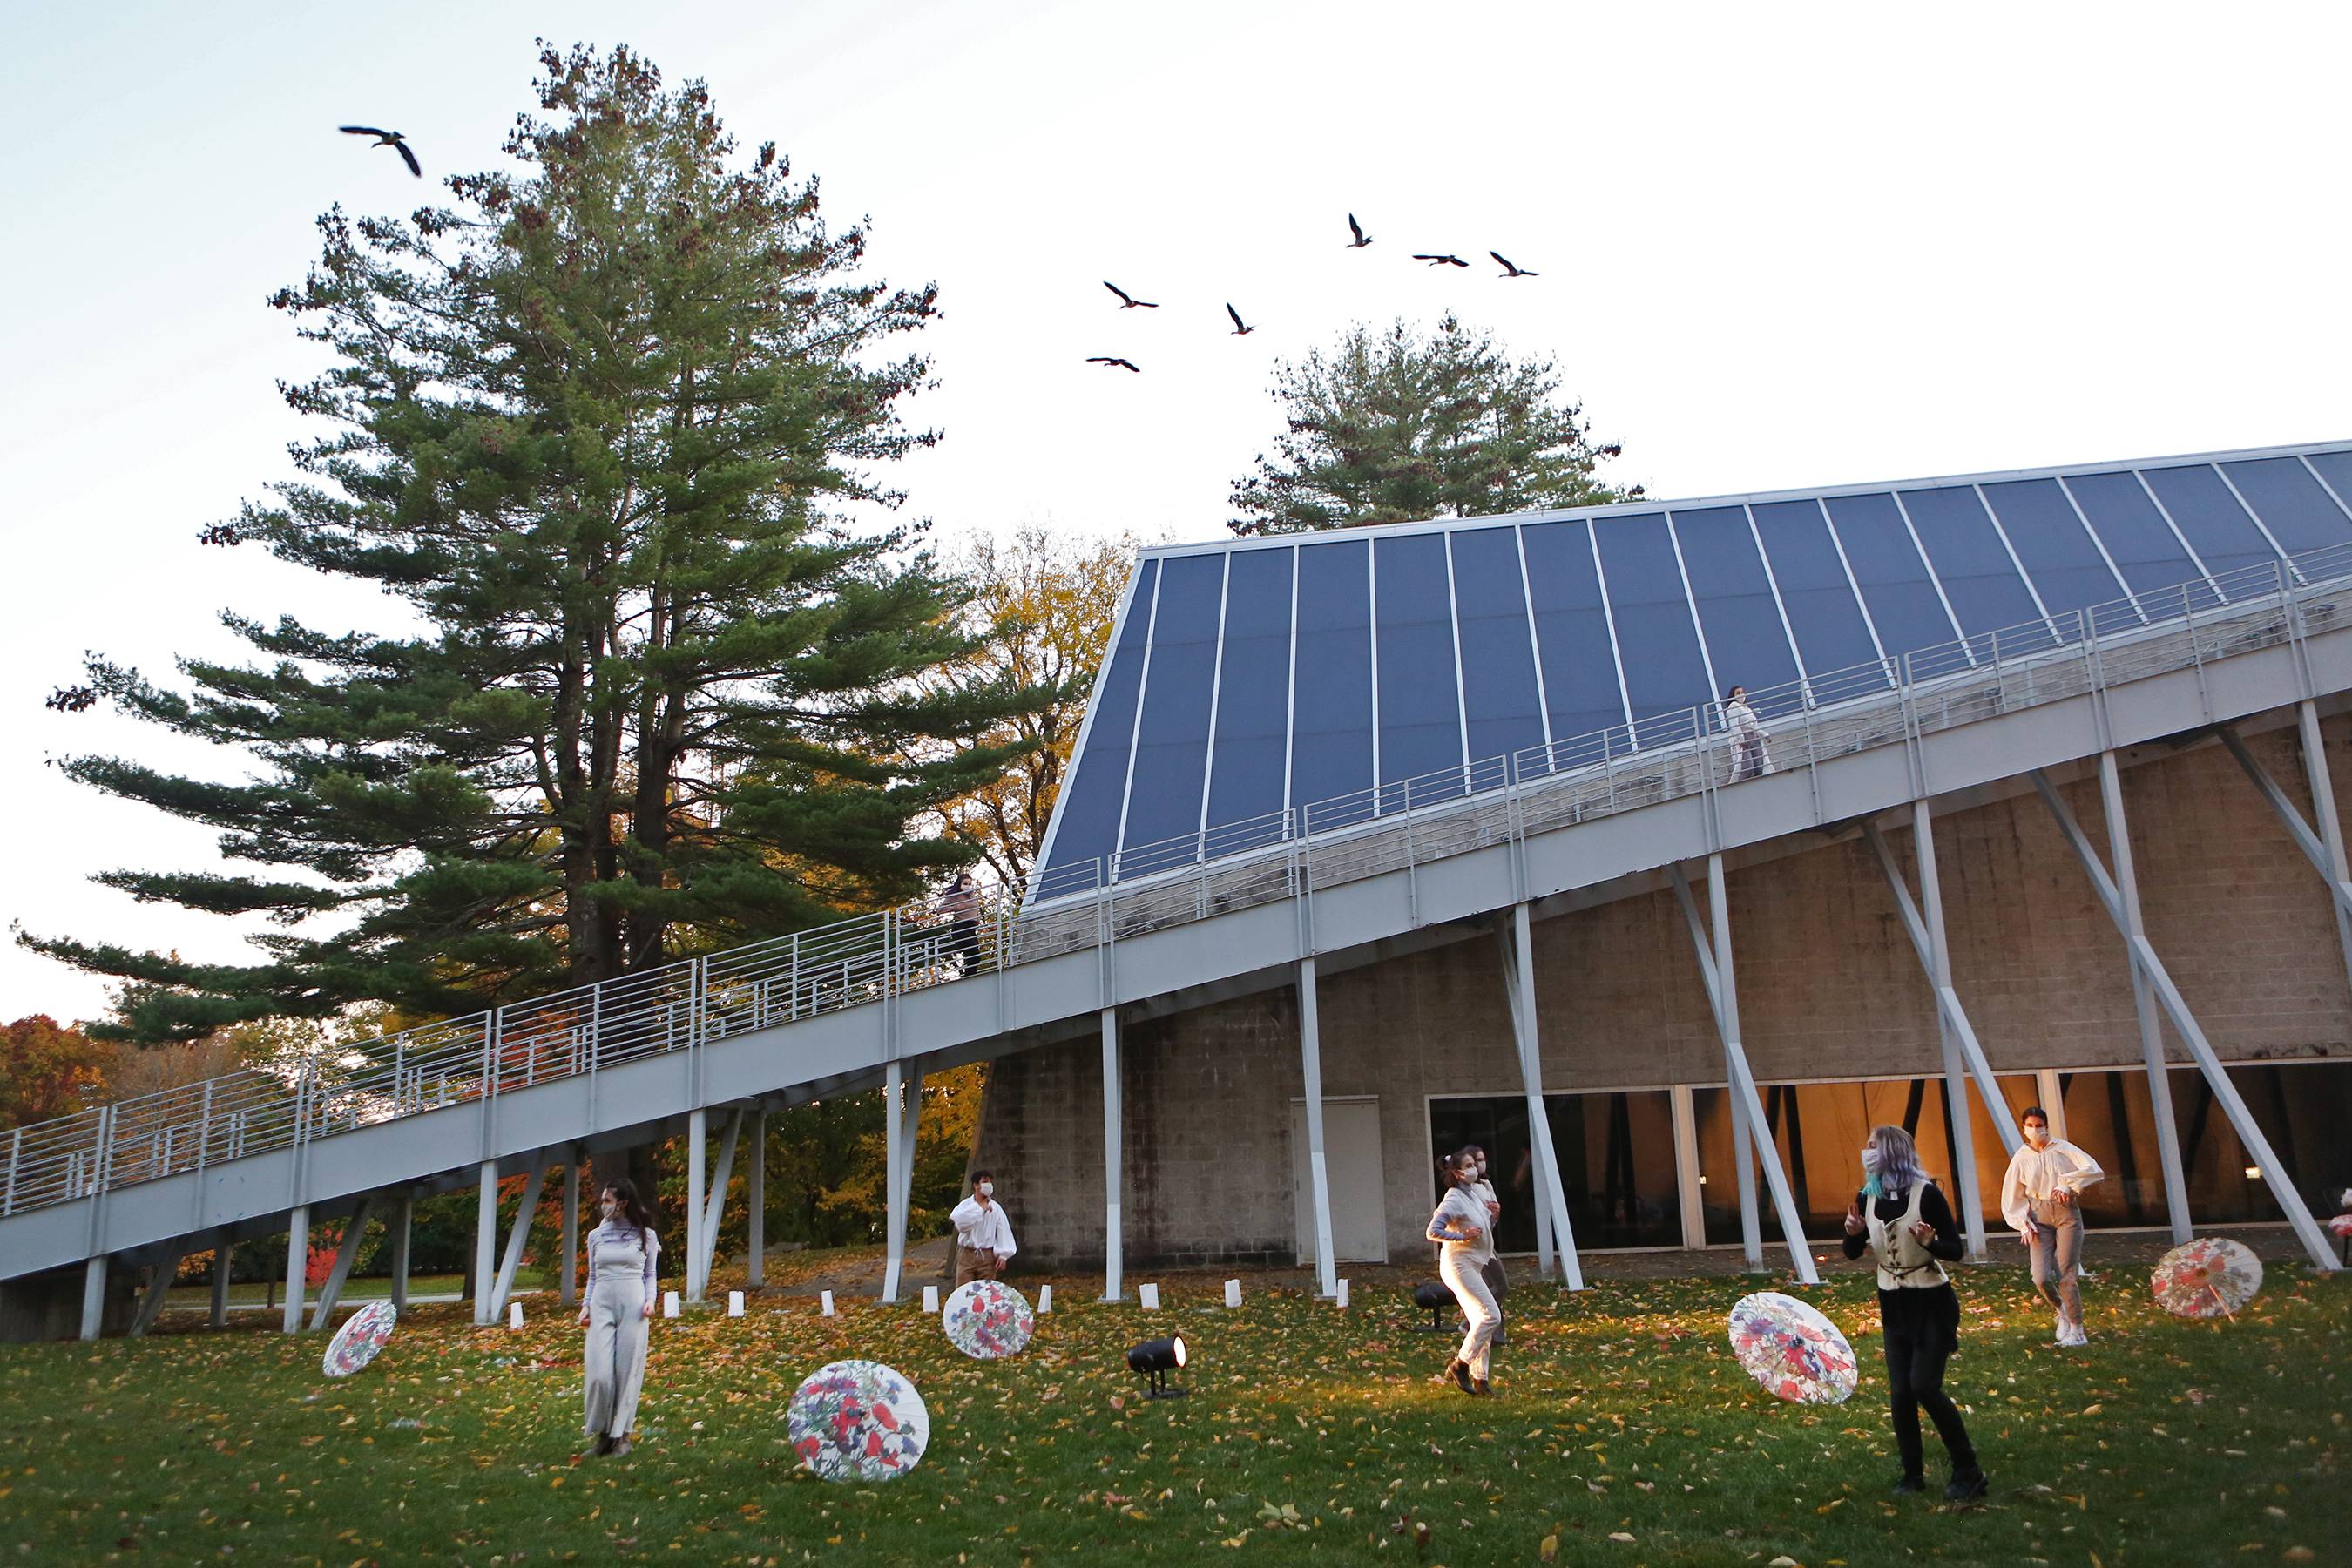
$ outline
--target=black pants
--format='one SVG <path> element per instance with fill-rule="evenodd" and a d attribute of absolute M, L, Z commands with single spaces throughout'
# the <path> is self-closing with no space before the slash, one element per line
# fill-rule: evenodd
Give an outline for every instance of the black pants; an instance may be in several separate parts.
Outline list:
<path fill-rule="evenodd" d="M 957 961 L 960 972 L 968 972 L 978 965 L 980 955 L 977 919 L 963 919 L 952 921 L 949 929 L 946 952 Z"/>
<path fill-rule="evenodd" d="M 1925 1407 L 1947 1449 L 1956 1476 L 1974 1471 L 1978 1462 L 1959 1411 L 1942 1388 L 1945 1367 L 1954 1344 L 1949 1332 L 1936 1325 L 1922 1325 L 1916 1329 L 1886 1328 L 1884 1337 L 1890 1393 L 1891 1414 L 1904 1475 L 1921 1476 L 1924 1472 L 1924 1451 L 1918 1412 Z"/>

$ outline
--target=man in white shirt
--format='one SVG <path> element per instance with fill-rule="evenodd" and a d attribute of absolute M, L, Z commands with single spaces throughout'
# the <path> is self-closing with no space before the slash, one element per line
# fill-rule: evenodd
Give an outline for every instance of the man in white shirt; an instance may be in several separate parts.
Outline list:
<path fill-rule="evenodd" d="M 995 1201 L 992 1173 L 983 1169 L 974 1173 L 972 1194 L 958 1205 L 950 1216 L 957 1236 L 955 1284 L 958 1288 L 971 1280 L 996 1278 L 1018 1249 L 1005 1209 Z"/>
<path fill-rule="evenodd" d="M 2028 1245 L 2035 1289 L 2056 1313 L 2056 1344 L 2079 1347 L 2087 1342 L 2082 1323 L 2078 1278 L 2083 1226 L 2080 1212 L 2080 1193 L 2105 1176 L 2096 1161 L 2075 1145 L 2052 1136 L 2047 1110 L 2032 1105 L 2020 1117 L 2024 1139 L 2012 1157 L 2002 1182 L 2001 1203 L 2004 1217 Z"/>

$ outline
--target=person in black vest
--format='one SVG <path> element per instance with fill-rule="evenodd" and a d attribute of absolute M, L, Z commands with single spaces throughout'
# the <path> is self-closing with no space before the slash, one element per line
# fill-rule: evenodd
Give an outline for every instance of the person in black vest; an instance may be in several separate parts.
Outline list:
<path fill-rule="evenodd" d="M 1989 1485 L 1958 1408 L 1942 1388 L 1946 1363 L 1956 1349 L 1960 1310 L 1942 1263 L 1961 1259 L 1965 1250 L 1948 1202 L 1921 1170 L 1914 1138 L 1900 1126 L 1880 1125 L 1861 1152 L 1865 1182 L 1845 1214 L 1843 1248 L 1848 1259 L 1870 1249 L 1875 1256 L 1892 1418 L 1903 1470 L 1893 1490 L 1900 1494 L 1924 1490 L 1924 1455 L 1918 1412 L 1925 1407 L 1948 1453 L 1953 1473 L 1944 1493 L 1948 1501 L 1975 1501 L 1984 1498 Z"/>

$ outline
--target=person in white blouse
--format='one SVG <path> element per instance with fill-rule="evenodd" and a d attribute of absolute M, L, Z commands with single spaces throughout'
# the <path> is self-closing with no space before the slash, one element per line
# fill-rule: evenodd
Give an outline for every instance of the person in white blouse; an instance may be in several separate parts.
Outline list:
<path fill-rule="evenodd" d="M 1003 1205 L 995 1200 L 992 1173 L 982 1169 L 974 1173 L 971 1194 L 959 1204 L 950 1216 L 957 1236 L 955 1282 L 957 1288 L 974 1279 L 993 1279 L 1000 1275 L 1017 1249 L 1013 1229 Z"/>
<path fill-rule="evenodd" d="M 1476 1178 L 1472 1191 L 1488 1215 L 1486 1256 L 1481 1270 L 1496 1305 L 1496 1323 L 1492 1343 L 1500 1348 L 1507 1343 L 1507 1320 L 1500 1305 L 1507 1290 L 1507 1275 L 1492 1239 L 1499 1224 L 1500 1204 L 1490 1175 L 1487 1152 L 1475 1143 L 1465 1146 L 1465 1152 L 1474 1158 Z"/>
<path fill-rule="evenodd" d="M 1721 708 L 1723 722 L 1735 745 L 1734 782 L 1741 782 L 1774 772 L 1766 741 L 1766 733 L 1759 717 L 1748 701 L 1744 686 L 1734 685 L 1725 696 Z"/>
<path fill-rule="evenodd" d="M 589 1287 L 578 1322 L 588 1331 L 583 1352 L 584 1425 L 595 1455 L 627 1455 L 646 1367 L 649 1321 L 656 1294 L 656 1259 L 659 1250 L 650 1215 L 629 1180 L 618 1177 L 602 1186 L 598 1201 L 603 1221 L 587 1237 Z"/>
<path fill-rule="evenodd" d="M 1465 1341 L 1444 1372 L 1466 1394 L 1490 1395 L 1491 1346 L 1499 1314 L 1483 1274 L 1483 1265 L 1491 1253 L 1488 1226 L 1491 1220 L 1484 1202 L 1475 1195 L 1475 1159 L 1465 1151 L 1444 1157 L 1439 1170 L 1449 1184 L 1427 1227 L 1428 1239 L 1442 1244 L 1439 1266 L 1441 1278 L 1455 1297 L 1468 1325 Z"/>
<path fill-rule="evenodd" d="M 2105 1174 L 2095 1160 L 2075 1145 L 2052 1136 L 2046 1110 L 2032 1105 L 2021 1118 L 2025 1140 L 2013 1154 L 2003 1179 L 2001 1195 L 2002 1215 L 2028 1247 L 2034 1287 L 2057 1315 L 2055 1344 L 2080 1347 L 2087 1342 L 2082 1321 L 2078 1278 L 2083 1228 L 2078 1194 Z"/>

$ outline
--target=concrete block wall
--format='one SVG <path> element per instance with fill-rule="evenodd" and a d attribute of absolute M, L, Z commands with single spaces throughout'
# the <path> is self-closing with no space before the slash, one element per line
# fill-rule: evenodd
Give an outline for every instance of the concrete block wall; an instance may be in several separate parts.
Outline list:
<path fill-rule="evenodd" d="M 2220 1053 L 2237 1061 L 2352 1055 L 2352 1002 L 2326 888 L 2226 751 L 2210 746 L 2133 759 L 2122 779 L 2149 937 Z M 1126 1029 L 1125 1229 L 1129 1263 L 1292 1260 L 1296 1249 L 1289 1144 L 1291 1104 L 1300 1092 L 1296 994 L 1286 991 L 1227 1002 Z M 1998 1070 L 2137 1065 L 2141 1047 L 2123 945 L 2046 807 L 2032 794 L 1937 817 L 1935 826 L 1957 988 Z M 1924 1076 L 1942 1067 L 1931 995 L 1874 856 L 1849 838 L 1727 873 L 1745 1046 L 1759 1080 Z M 1412 1258 L 1429 1200 L 1427 1096 L 1519 1092 L 1497 943 L 1485 937 L 1325 977 L 1320 994 L 1325 1095 L 1379 1097 L 1391 1259 Z M 1722 1082 L 1721 1051 L 1682 913 L 1669 890 L 1539 921 L 1533 930 L 1546 1088 L 1558 1092 Z M 1077 1266 L 1097 1263 L 1103 1248 L 1100 1047 L 1091 1039 L 1008 1057 L 995 1065 L 982 1120 L 979 1161 L 997 1171 L 1034 1261 Z M 2292 729 L 2250 738 L 2249 747 L 2309 817 L 2299 744 Z M 2341 811 L 2352 817 L 2352 715 L 2323 726 Z M 2095 776 L 2061 791 L 2102 852 L 2105 826 Z M 1891 848 L 1909 869 L 1910 833 L 1890 832 Z"/>

